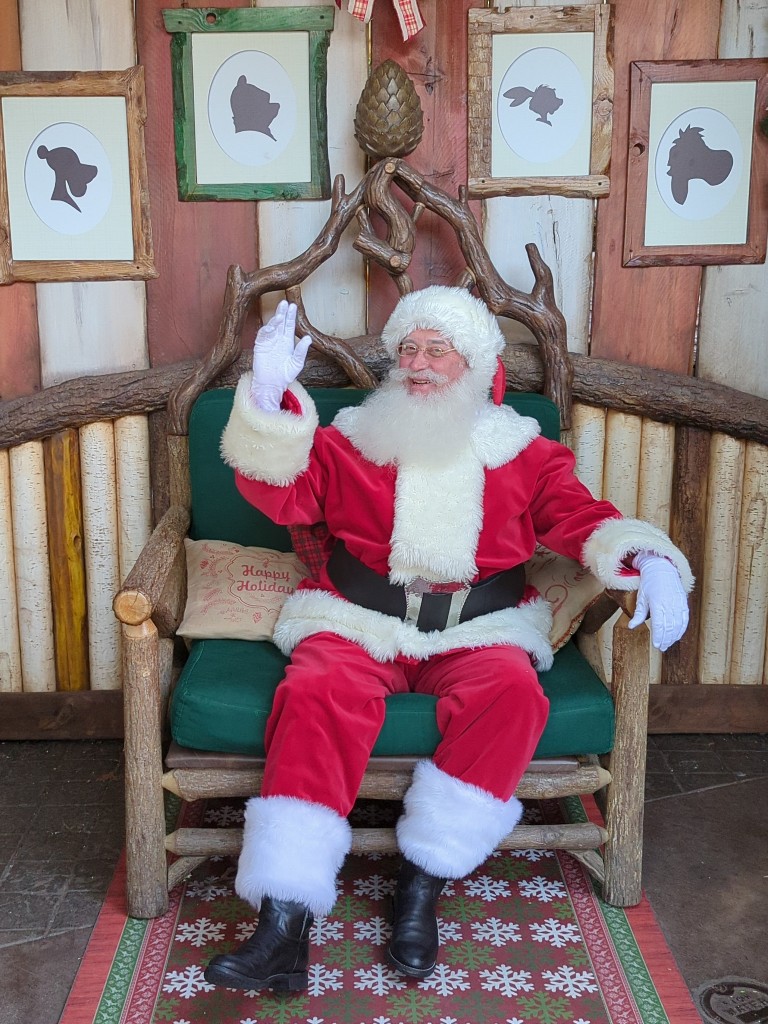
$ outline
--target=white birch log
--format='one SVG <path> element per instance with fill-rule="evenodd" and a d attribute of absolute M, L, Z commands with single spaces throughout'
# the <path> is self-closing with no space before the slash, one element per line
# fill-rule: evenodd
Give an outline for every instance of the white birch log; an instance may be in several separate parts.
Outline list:
<path fill-rule="evenodd" d="M 732 652 L 728 682 L 732 684 L 758 685 L 762 683 L 766 638 L 766 623 L 768 616 L 768 447 L 749 442 L 746 447 L 743 489 L 741 509 Z"/>
<path fill-rule="evenodd" d="M 606 417 L 605 457 L 603 475 L 603 497 L 612 502 L 624 516 L 632 517 L 637 516 L 638 487 L 642 433 L 642 417 L 609 410 Z M 611 680 L 611 671 L 613 640 L 613 626 L 621 613 L 617 612 L 598 632 L 606 680 Z"/>
<path fill-rule="evenodd" d="M 14 556 L 23 690 L 29 692 L 50 692 L 56 690 L 55 662 L 46 512 L 43 445 L 41 441 L 33 441 L 10 450 L 10 469 Z"/>
<path fill-rule="evenodd" d="M 119 577 L 122 582 L 133 566 L 150 535 L 152 519 L 148 420 L 146 416 L 127 416 L 114 421 L 118 523 L 119 559 Z"/>
<path fill-rule="evenodd" d="M 745 455 L 745 442 L 715 432 L 711 438 L 708 490 L 708 513 L 705 529 L 699 646 L 700 683 L 724 684 L 728 682 L 731 658 L 740 512 Z"/>
<path fill-rule="evenodd" d="M 121 688 L 120 642 L 119 624 L 112 610 L 112 601 L 119 588 L 118 528 L 114 430 L 111 422 L 88 424 L 80 429 L 80 442 L 87 605 L 88 609 L 90 681 L 92 689 L 109 690 Z"/>
<path fill-rule="evenodd" d="M 642 422 L 641 453 L 639 472 L 637 517 L 649 522 L 668 533 L 670 526 L 674 459 L 675 427 L 645 418 Z M 662 671 L 662 653 L 651 644 L 649 635 L 649 664 L 651 684 L 660 683 Z"/>
<path fill-rule="evenodd" d="M 699 333 L 697 371 L 699 376 L 764 398 L 768 397 L 768 375 L 766 371 L 765 326 L 768 321 L 768 263 L 753 265 L 708 266 L 704 268 Z M 768 0 L 722 0 L 718 56 L 722 58 L 763 57 L 768 53 Z"/>
<path fill-rule="evenodd" d="M 576 461 L 576 474 L 579 479 L 590 491 L 595 498 L 600 499 L 603 493 L 603 470 L 605 454 L 606 410 L 581 403 L 574 403 L 572 410 L 572 428 L 563 435 L 563 441 L 573 451 Z"/>
<path fill-rule="evenodd" d="M 22 674 L 14 554 L 10 467 L 9 451 L 0 451 L 0 692 L 18 692 L 22 690 Z"/>
<path fill-rule="evenodd" d="M 36 287 L 39 328 L 42 385 L 46 387 L 77 376 L 111 372 L 148 366 L 146 320 L 145 286 L 143 282 L 112 281 L 102 282 L 40 283 Z M 23 68 L 28 71 L 67 70 L 121 70 L 136 64 L 134 11 L 132 0 L 19 0 Z"/>
<path fill-rule="evenodd" d="M 328 125 L 328 145 L 331 180 L 338 174 L 344 174 L 347 192 L 357 183 L 365 170 L 365 156 L 354 138 L 352 130 L 355 109 L 368 73 L 366 29 L 359 21 L 337 10 L 328 53 L 329 80 Z M 362 334 L 366 328 L 366 287 L 363 258 L 351 246 L 357 232 L 356 221 L 342 239 L 335 255 L 310 276 L 302 287 L 302 295 L 309 319 L 319 330 L 332 335 L 346 337 Z M 294 258 L 306 249 L 319 233 L 330 213 L 330 201 L 258 202 L 259 266 L 266 266 Z M 273 292 L 262 299 L 262 317 L 268 319 L 282 295 Z M 259 0 L 258 7 L 295 7 L 295 0 Z M 327 5 L 328 0 L 305 0 L 307 6 Z"/>

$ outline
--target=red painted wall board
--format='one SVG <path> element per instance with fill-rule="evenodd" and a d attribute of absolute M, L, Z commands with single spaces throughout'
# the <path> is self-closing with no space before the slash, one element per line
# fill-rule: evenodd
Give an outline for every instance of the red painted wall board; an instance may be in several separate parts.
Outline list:
<path fill-rule="evenodd" d="M 39 342 L 35 285 L 24 281 L 0 286 L 0 401 L 33 393 L 40 388 Z M 21 52 L 17 0 L 0 0 L 0 71 L 12 71 L 21 69 Z"/>
<path fill-rule="evenodd" d="M 228 266 L 237 263 L 250 272 L 257 264 L 256 204 L 252 202 L 181 202 L 177 196 L 170 52 L 171 36 L 163 27 L 162 10 L 168 6 L 167 0 L 145 0 L 137 10 L 137 33 L 139 60 L 145 66 L 148 114 L 145 132 L 154 249 L 159 278 L 147 283 L 148 339 L 151 365 L 165 365 L 205 355 L 216 341 Z"/>
<path fill-rule="evenodd" d="M 598 200 L 596 268 L 590 355 L 689 374 L 692 370 L 694 338 L 701 274 L 701 267 L 622 268 L 622 262 L 630 95 L 630 63 L 635 60 L 714 58 L 717 52 L 721 0 L 655 0 L 650 9 L 647 0 L 615 0 L 613 43 L 615 81 L 610 196 Z"/>
<path fill-rule="evenodd" d="M 420 7 L 425 23 L 424 29 L 411 40 L 404 42 L 393 6 L 389 3 L 377 4 L 371 21 L 372 68 L 389 58 L 400 64 L 412 80 L 419 95 L 424 115 L 424 134 L 418 148 L 405 159 L 436 185 L 455 196 L 467 180 L 467 11 L 478 4 L 469 0 L 421 0 Z M 410 269 L 415 288 L 430 284 L 453 284 L 465 264 L 452 230 L 442 222 L 434 223 L 426 212 L 419 221 L 417 242 Z M 371 266 L 369 286 L 369 331 L 379 331 L 398 298 L 396 286 L 380 268 Z M 472 205 L 479 219 L 480 203 Z"/>

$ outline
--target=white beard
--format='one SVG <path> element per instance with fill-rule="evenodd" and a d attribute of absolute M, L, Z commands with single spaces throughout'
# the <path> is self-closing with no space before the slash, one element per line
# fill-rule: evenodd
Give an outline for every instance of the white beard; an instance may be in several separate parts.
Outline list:
<path fill-rule="evenodd" d="M 489 404 L 487 389 L 476 381 L 470 370 L 454 383 L 428 395 L 410 395 L 403 384 L 408 374 L 394 368 L 383 384 L 367 398 L 357 412 L 353 441 L 369 460 L 378 465 L 420 466 L 443 467 L 455 462 L 458 455 L 468 449 L 478 414 Z"/>

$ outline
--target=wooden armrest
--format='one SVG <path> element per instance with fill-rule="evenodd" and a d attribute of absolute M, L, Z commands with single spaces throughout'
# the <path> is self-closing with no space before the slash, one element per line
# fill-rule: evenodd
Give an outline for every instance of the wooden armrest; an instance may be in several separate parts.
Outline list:
<path fill-rule="evenodd" d="M 136 562 L 113 601 L 113 609 L 116 616 L 121 622 L 130 625 L 139 625 L 149 619 L 160 600 L 188 530 L 190 519 L 189 509 L 178 506 L 171 506 L 155 529 Z"/>
<path fill-rule="evenodd" d="M 637 601 L 637 591 L 627 591 L 611 589 L 605 592 L 625 614 L 631 619 L 634 614 Z"/>

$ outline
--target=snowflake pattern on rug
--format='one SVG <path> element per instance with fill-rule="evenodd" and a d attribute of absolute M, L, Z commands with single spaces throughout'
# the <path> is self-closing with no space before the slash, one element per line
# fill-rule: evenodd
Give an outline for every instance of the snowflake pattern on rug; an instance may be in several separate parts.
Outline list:
<path fill-rule="evenodd" d="M 638 1020 L 632 999 L 618 1012 L 608 1013 L 602 987 L 616 981 L 593 963 L 573 900 L 573 880 L 565 879 L 562 866 L 571 859 L 545 851 L 497 852 L 466 879 L 447 884 L 438 904 L 441 949 L 437 970 L 424 980 L 408 979 L 387 964 L 385 952 L 390 933 L 391 900 L 399 859 L 385 855 L 348 857 L 339 881 L 338 898 L 332 913 L 313 924 L 308 989 L 302 993 L 245 992 L 208 985 L 202 972 L 213 955 L 233 950 L 254 930 L 257 916 L 233 891 L 235 862 L 226 858 L 207 861 L 183 887 L 167 961 L 158 975 L 155 1002 L 142 1024 L 201 1024 L 215 1020 L 236 1024 L 479 1024 L 629 1024 Z M 207 823 L 228 826 L 238 821 L 239 809 L 230 803 L 207 807 Z M 591 889 L 579 865 L 571 861 L 586 888 Z M 538 807 L 527 812 L 528 821 L 539 816 Z M 368 820 L 372 814 L 370 804 L 362 810 Z"/>

